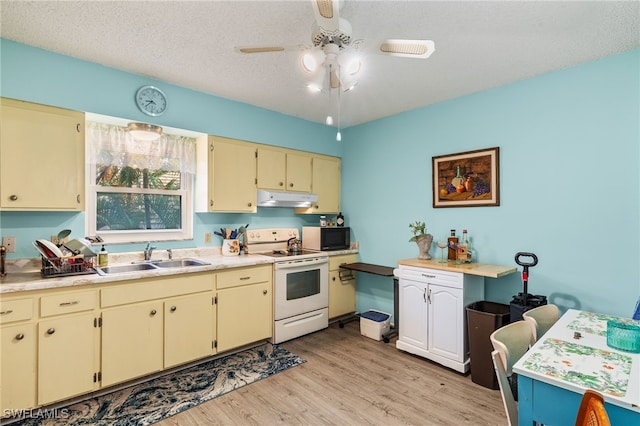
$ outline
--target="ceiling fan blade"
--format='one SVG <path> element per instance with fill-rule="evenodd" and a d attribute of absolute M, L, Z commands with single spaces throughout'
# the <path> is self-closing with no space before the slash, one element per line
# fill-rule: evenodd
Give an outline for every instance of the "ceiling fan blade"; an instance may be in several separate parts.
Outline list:
<path fill-rule="evenodd" d="M 291 45 L 287 46 L 239 46 L 234 48 L 235 51 L 239 53 L 251 54 L 252 53 L 263 53 L 278 52 L 296 50 L 302 50 L 308 47 L 307 46 L 301 45 Z"/>
<path fill-rule="evenodd" d="M 333 32 L 338 30 L 340 26 L 339 18 L 340 0 L 311 0 L 312 5 L 317 25 L 328 32 Z"/>
<path fill-rule="evenodd" d="M 379 49 L 382 53 L 394 56 L 412 58 L 418 58 L 422 59 L 427 58 L 435 51 L 435 43 L 431 40 L 416 40 L 394 39 L 389 39 L 381 42 Z"/>

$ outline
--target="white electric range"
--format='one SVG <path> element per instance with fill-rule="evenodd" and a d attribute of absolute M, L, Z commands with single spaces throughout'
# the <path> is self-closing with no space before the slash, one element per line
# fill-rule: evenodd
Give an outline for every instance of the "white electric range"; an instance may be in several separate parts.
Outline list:
<path fill-rule="evenodd" d="M 272 343 L 280 343 L 328 327 L 328 254 L 321 252 L 305 250 L 288 251 L 288 242 L 292 239 L 299 239 L 299 231 L 294 228 L 247 229 L 246 240 L 250 253 L 270 256 L 275 258 L 274 265 L 274 326 Z"/>

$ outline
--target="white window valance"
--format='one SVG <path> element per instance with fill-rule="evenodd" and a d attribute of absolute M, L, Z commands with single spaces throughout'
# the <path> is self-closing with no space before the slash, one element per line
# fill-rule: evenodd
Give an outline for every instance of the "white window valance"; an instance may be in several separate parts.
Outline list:
<path fill-rule="evenodd" d="M 121 167 L 129 167 L 140 169 L 171 171 L 176 171 L 196 175 L 196 139 L 191 137 L 172 135 L 163 133 L 160 138 L 152 141 L 146 141 L 134 139 L 125 127 L 109 124 L 94 122 L 88 122 L 86 127 L 90 164 L 111 165 Z"/>

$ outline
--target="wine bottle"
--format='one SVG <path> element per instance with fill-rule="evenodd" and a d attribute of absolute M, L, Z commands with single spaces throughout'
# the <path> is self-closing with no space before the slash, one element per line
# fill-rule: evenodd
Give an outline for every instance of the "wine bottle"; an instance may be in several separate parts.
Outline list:
<path fill-rule="evenodd" d="M 456 260 L 457 256 L 456 255 L 457 249 L 458 239 L 455 235 L 455 229 L 451 229 L 451 235 L 448 239 L 449 246 L 448 251 L 448 259 L 451 260 Z"/>
<path fill-rule="evenodd" d="M 466 263 L 470 262 L 469 257 L 469 250 L 468 252 L 469 243 L 467 231 L 465 228 L 463 232 L 462 238 L 457 248 L 457 263 Z"/>
<path fill-rule="evenodd" d="M 340 211 L 338 217 L 337 215 L 336 223 L 338 227 L 343 227 L 344 225 L 344 217 Z"/>

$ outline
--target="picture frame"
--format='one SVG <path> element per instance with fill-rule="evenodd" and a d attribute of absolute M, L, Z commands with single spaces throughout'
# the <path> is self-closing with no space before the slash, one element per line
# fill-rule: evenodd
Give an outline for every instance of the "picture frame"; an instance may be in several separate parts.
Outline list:
<path fill-rule="evenodd" d="M 433 189 L 433 208 L 454 207 L 500 206 L 499 187 L 499 147 L 493 147 L 484 149 L 437 156 L 432 157 Z"/>

